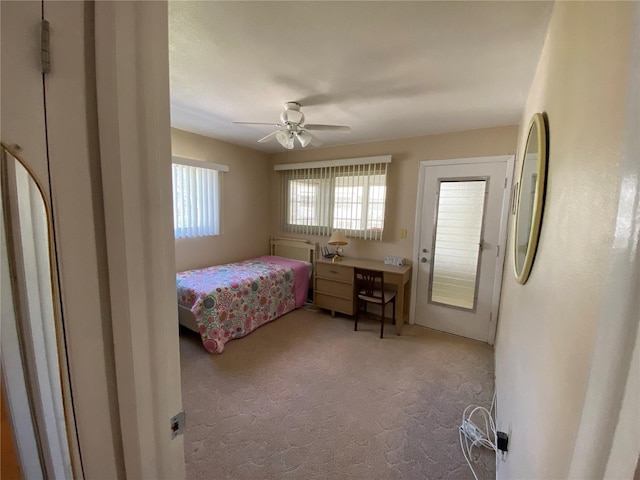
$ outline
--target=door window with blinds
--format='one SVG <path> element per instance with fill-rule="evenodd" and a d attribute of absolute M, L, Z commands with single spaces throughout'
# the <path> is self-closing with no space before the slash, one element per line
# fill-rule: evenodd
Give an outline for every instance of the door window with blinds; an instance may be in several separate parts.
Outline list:
<path fill-rule="evenodd" d="M 471 179 L 463 181 L 438 180 L 438 198 L 436 212 L 429 301 L 436 303 L 471 310 L 475 310 L 477 295 L 477 282 L 480 265 L 480 258 L 487 180 L 483 179 Z"/>
<path fill-rule="evenodd" d="M 174 230 L 175 238 L 185 238 L 216 235 L 220 235 L 220 204 L 221 172 L 228 172 L 228 166 L 177 157 L 172 158 L 173 206 Z"/>
<path fill-rule="evenodd" d="M 325 235 L 329 235 L 335 230 L 341 230 L 349 237 L 376 240 L 381 240 L 384 227 L 386 192 L 387 165 L 391 160 L 390 156 L 288 165 L 278 165 L 274 168 L 282 172 L 282 215 L 285 230 L 298 233 Z"/>

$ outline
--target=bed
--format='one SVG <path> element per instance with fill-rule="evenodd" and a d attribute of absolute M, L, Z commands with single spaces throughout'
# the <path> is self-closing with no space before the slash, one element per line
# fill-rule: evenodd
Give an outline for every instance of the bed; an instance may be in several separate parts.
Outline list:
<path fill-rule="evenodd" d="M 306 303 L 316 253 L 315 244 L 304 240 L 281 238 L 273 238 L 270 242 L 270 255 L 233 263 L 177 273 L 177 288 L 179 323 L 187 328 L 200 334 L 205 349 L 211 353 L 223 353 L 226 342 L 244 336 L 261 326 L 301 306 Z"/>

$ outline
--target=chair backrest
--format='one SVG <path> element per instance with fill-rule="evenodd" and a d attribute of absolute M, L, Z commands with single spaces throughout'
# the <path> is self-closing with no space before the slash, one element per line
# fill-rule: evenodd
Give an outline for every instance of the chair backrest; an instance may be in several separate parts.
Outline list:
<path fill-rule="evenodd" d="M 354 268 L 355 282 L 357 290 L 357 294 L 361 294 L 370 297 L 384 299 L 384 276 L 382 271 L 359 268 Z"/>

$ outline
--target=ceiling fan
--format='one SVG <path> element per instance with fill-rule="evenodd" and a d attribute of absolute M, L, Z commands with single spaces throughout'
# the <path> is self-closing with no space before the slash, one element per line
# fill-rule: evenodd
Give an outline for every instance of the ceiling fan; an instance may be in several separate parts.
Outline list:
<path fill-rule="evenodd" d="M 235 124 L 260 125 L 269 125 L 279 127 L 279 130 L 271 133 L 258 140 L 258 142 L 263 143 L 275 139 L 284 147 L 288 149 L 293 149 L 296 138 L 301 146 L 305 147 L 310 144 L 314 146 L 319 146 L 324 143 L 308 131 L 327 131 L 349 133 L 352 129 L 348 126 L 313 124 L 305 124 L 305 115 L 300 111 L 301 105 L 296 102 L 288 102 L 283 105 L 285 109 L 280 116 L 280 123 L 242 122 L 232 122 Z"/>

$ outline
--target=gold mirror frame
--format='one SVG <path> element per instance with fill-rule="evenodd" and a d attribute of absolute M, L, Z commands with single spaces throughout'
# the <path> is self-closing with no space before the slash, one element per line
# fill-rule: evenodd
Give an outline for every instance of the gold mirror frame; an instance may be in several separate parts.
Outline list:
<path fill-rule="evenodd" d="M 545 115 L 541 113 L 535 113 L 530 122 L 525 146 L 521 158 L 521 168 L 516 192 L 517 196 L 515 218 L 515 225 L 513 241 L 513 253 L 515 277 L 518 283 L 525 284 L 529 277 L 533 264 L 537 248 L 542 218 L 546 182 L 547 160 L 547 132 Z M 532 182 L 534 189 L 531 193 L 529 205 L 524 204 L 523 192 L 527 192 L 525 178 L 525 173 L 535 172 L 536 178 Z M 536 153 L 537 148 L 537 164 L 534 169 L 526 169 L 527 154 Z M 527 244 L 518 242 L 526 226 L 529 230 L 528 236 L 524 235 Z M 537 138 L 532 141 L 533 132 Z M 521 254 L 524 249 L 524 258 Z"/>
<path fill-rule="evenodd" d="M 46 221 L 48 264 L 48 276 L 51 298 L 51 304 L 41 307 L 50 311 L 55 333 L 55 343 L 57 347 L 58 372 L 62 394 L 64 419 L 71 469 L 74 479 L 79 469 L 79 453 L 76 448 L 77 439 L 73 425 L 74 421 L 70 381 L 66 352 L 66 344 L 63 331 L 62 309 L 57 271 L 52 209 L 45 188 L 33 170 L 18 153 L 18 150 L 0 141 L 0 176 L 3 212 L 2 212 L 5 228 L 8 268 L 11 279 L 11 289 L 14 305 L 20 353 L 26 374 L 25 383 L 29 398 L 29 408 L 35 429 L 40 464 L 45 476 L 51 476 L 50 467 L 43 449 L 43 413 L 32 403 L 37 387 L 35 383 L 35 364 L 32 347 L 28 347 L 26 339 L 29 333 L 25 331 L 27 320 L 23 307 L 25 300 L 18 277 L 18 257 L 15 234 L 18 229 L 15 224 L 20 222 L 15 213 L 19 199 L 10 195 L 10 170 L 15 171 L 16 166 L 20 166 L 38 191 L 41 202 L 40 206 L 44 215 L 42 219 Z M 11 160 L 15 161 L 15 165 L 10 169 Z"/>

